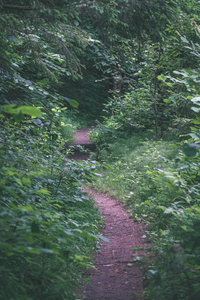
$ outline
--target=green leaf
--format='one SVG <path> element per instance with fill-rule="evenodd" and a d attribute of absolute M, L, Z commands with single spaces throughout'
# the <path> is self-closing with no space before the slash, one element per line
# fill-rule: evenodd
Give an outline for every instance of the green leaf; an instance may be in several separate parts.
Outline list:
<path fill-rule="evenodd" d="M 191 130 L 194 131 L 198 131 L 198 128 L 194 127 L 190 127 Z"/>
<path fill-rule="evenodd" d="M 185 37 L 181 36 L 181 39 L 183 42 L 188 44 L 189 42 Z"/>
<path fill-rule="evenodd" d="M 66 234 L 71 236 L 72 235 L 73 235 L 72 231 L 68 229 L 64 230 L 64 234 L 65 232 Z"/>
<path fill-rule="evenodd" d="M 44 248 L 40 248 L 41 251 L 45 253 L 52 254 L 54 254 L 54 251 L 50 249 Z"/>
<path fill-rule="evenodd" d="M 23 210 L 33 212 L 34 210 L 32 205 L 28 205 L 24 206 L 20 205 L 18 207 Z"/>
<path fill-rule="evenodd" d="M 5 113 L 12 114 L 17 114 L 18 112 L 17 113 L 15 106 L 16 108 L 16 104 L 12 104 L 10 105 L 5 105 L 3 106 Z"/>
<path fill-rule="evenodd" d="M 200 108 L 195 107 L 191 107 L 192 110 L 196 112 L 200 112 Z"/>
<path fill-rule="evenodd" d="M 172 207 L 167 208 L 164 212 L 166 214 L 172 213 L 174 210 Z"/>
<path fill-rule="evenodd" d="M 81 233 L 81 237 L 83 237 L 85 239 L 92 240 L 90 241 L 95 240 L 97 239 L 97 236 L 91 233 L 86 231 L 82 231 Z"/>
<path fill-rule="evenodd" d="M 50 191 L 49 191 L 46 189 L 40 189 L 39 192 L 40 193 L 47 195 L 50 195 L 51 194 Z"/>
<path fill-rule="evenodd" d="M 200 118 L 196 118 L 196 119 L 191 121 L 191 123 L 196 124 L 200 124 Z"/>
<path fill-rule="evenodd" d="M 147 249 L 145 248 L 133 247 L 131 248 L 135 251 L 143 251 Z"/>
<path fill-rule="evenodd" d="M 68 102 L 73 108 L 78 108 L 79 104 L 77 101 L 63 96 L 61 97 Z"/>
<path fill-rule="evenodd" d="M 17 109 L 17 110 L 23 114 L 30 115 L 32 117 L 37 117 L 45 113 L 41 112 L 41 110 L 33 106 L 22 106 Z"/>
<path fill-rule="evenodd" d="M 41 254 L 41 250 L 36 248 L 33 248 L 28 246 L 27 249 L 27 251 L 33 254 Z"/>
<path fill-rule="evenodd" d="M 21 114 L 30 115 L 32 117 L 37 117 L 43 114 L 44 114 L 41 110 L 33 106 L 22 106 L 15 108 L 17 106 L 14 104 L 10 104 L 12 105 L 4 105 L 3 108 L 4 106 L 4 111 L 9 114 L 19 115 Z"/>
<path fill-rule="evenodd" d="M 166 103 L 170 103 L 172 101 L 169 99 L 164 99 L 163 101 Z"/>
<path fill-rule="evenodd" d="M 23 179 L 22 177 L 22 182 L 25 184 L 30 184 L 31 182 L 32 181 L 28 178 L 24 177 Z"/>
<path fill-rule="evenodd" d="M 199 104 L 200 106 L 200 97 L 195 97 L 191 99 L 192 102 L 196 104 Z"/>
<path fill-rule="evenodd" d="M 104 241 L 106 242 L 110 242 L 110 239 L 104 236 L 100 235 L 99 234 L 99 238 Z"/>
<path fill-rule="evenodd" d="M 157 76 L 158 80 L 164 81 L 168 78 L 162 74 Z"/>

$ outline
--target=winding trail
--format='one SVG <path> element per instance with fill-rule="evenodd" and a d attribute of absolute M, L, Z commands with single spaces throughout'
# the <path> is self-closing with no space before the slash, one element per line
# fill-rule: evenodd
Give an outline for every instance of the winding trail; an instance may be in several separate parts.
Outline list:
<path fill-rule="evenodd" d="M 86 277 L 90 279 L 91 284 L 84 284 L 82 294 L 82 299 L 87 300 L 143 300 L 144 298 L 143 292 L 144 288 L 143 273 L 141 267 L 135 262 L 132 247 L 145 248 L 149 248 L 144 233 L 142 225 L 135 220 L 130 214 L 126 212 L 122 204 L 115 199 L 106 194 L 100 193 L 90 188 L 86 187 L 85 190 L 89 195 L 93 197 L 98 206 L 104 221 L 104 228 L 101 234 L 109 239 L 111 242 L 101 241 L 99 252 L 95 253 L 95 260 L 94 265 L 96 269 L 90 268 L 92 269 L 87 270 Z M 87 129 L 76 132 L 76 145 L 90 143 Z M 134 254 L 142 255 L 140 253 L 134 252 Z M 77 156 L 75 159 L 79 159 Z"/>
<path fill-rule="evenodd" d="M 91 144 L 91 142 L 89 136 L 89 132 L 93 129 L 91 128 L 85 128 L 87 129 L 82 129 L 77 131 L 75 135 L 75 141 L 71 144 L 74 145 L 84 145 Z"/>
<path fill-rule="evenodd" d="M 144 239 L 142 239 L 143 231 L 142 227 L 139 223 L 135 223 L 128 213 L 126 213 L 122 205 L 114 199 L 106 195 L 87 188 L 86 187 L 86 192 L 93 197 L 98 205 L 105 223 L 105 226 L 102 232 L 102 235 L 110 239 L 110 242 L 101 242 L 100 250 L 96 255 L 95 263 L 94 264 L 97 269 L 91 269 L 86 276 L 91 279 L 91 285 L 86 285 L 84 291 L 84 299 L 91 300 L 122 300 L 143 299 L 142 295 L 143 287 L 143 276 L 142 271 L 139 266 L 136 265 L 133 258 L 133 252 L 132 247 L 144 247 Z"/>

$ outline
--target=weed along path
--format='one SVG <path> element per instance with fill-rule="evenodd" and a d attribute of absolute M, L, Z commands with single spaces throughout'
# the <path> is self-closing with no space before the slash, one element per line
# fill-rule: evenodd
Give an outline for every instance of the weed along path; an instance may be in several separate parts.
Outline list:
<path fill-rule="evenodd" d="M 99 249 L 95 256 L 94 268 L 87 270 L 86 277 L 90 279 L 91 283 L 87 283 L 83 285 L 82 299 L 87 300 L 140 300 L 144 299 L 143 292 L 144 288 L 143 283 L 143 275 L 141 267 L 134 260 L 133 251 L 132 247 L 144 248 L 145 246 L 144 234 L 142 225 L 135 221 L 130 214 L 126 212 L 122 204 L 108 195 L 97 191 L 86 186 L 85 191 L 94 198 L 98 206 L 104 221 L 104 228 L 102 231 L 102 235 L 109 239 L 111 242 L 101 241 Z M 88 130 L 78 131 L 76 143 L 85 144 L 89 139 Z M 75 159 L 79 159 L 77 156 Z"/>

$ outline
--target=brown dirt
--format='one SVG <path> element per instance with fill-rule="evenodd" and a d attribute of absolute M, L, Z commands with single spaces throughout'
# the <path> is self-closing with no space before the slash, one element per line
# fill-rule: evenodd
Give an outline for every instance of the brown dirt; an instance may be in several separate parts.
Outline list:
<path fill-rule="evenodd" d="M 138 266 L 134 260 L 132 247 L 136 247 L 140 248 L 145 247 L 145 242 L 142 237 L 144 234 L 142 225 L 134 221 L 134 219 L 125 211 L 123 206 L 117 200 L 89 188 L 86 188 L 86 192 L 93 197 L 98 205 L 105 223 L 105 226 L 102 232 L 102 235 L 110 239 L 110 243 L 102 241 L 100 246 L 100 250 L 96 255 L 94 264 L 96 269 L 87 270 L 89 271 L 85 276 L 91 280 L 91 284 L 85 285 L 83 293 L 83 299 L 92 300 L 140 300 L 144 299 L 143 294 L 144 287 L 143 282 L 143 273 L 141 267 Z"/>
<path fill-rule="evenodd" d="M 102 235 L 108 238 L 111 242 L 101 241 L 99 251 L 95 255 L 95 260 L 94 265 L 96 269 L 90 268 L 86 273 L 86 278 L 90 278 L 91 284 L 84 284 L 82 294 L 82 299 L 87 300 L 144 300 L 143 290 L 144 292 L 144 285 L 142 268 L 136 263 L 132 247 L 145 248 L 150 248 L 146 241 L 142 225 L 134 220 L 130 214 L 125 210 L 124 206 L 115 199 L 106 194 L 100 193 L 86 186 L 85 191 L 94 198 L 98 206 L 104 221 L 105 226 L 102 231 Z M 88 129 L 77 132 L 77 144 L 85 144 L 88 137 Z M 141 255 L 141 252 L 135 252 L 134 254 Z"/>
<path fill-rule="evenodd" d="M 82 129 L 77 131 L 75 135 L 75 139 L 71 145 L 72 146 L 77 146 L 79 145 L 85 147 L 83 146 L 90 145 L 91 143 L 89 135 L 89 132 L 93 129 L 91 128 L 85 128 L 87 129 Z M 75 160 L 88 160 L 89 158 L 88 154 L 85 153 L 76 149 L 73 155 L 69 155 L 69 158 Z"/>
<path fill-rule="evenodd" d="M 71 144 L 74 145 L 79 145 L 90 144 L 91 142 L 90 143 L 89 132 L 93 129 L 91 128 L 85 128 L 87 129 L 82 129 L 77 131 L 75 135 L 75 141 Z"/>

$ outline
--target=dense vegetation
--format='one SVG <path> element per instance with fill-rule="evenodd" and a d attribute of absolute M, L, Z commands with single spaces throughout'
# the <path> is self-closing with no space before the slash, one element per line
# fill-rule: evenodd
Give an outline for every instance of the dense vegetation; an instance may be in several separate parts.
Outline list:
<path fill-rule="evenodd" d="M 0 64 L 1 112 L 0 116 L 1 140 L 0 152 L 1 167 L 0 243 L 1 261 L 0 280 L 1 286 L 0 299 L 76 299 L 75 293 L 85 267 L 91 264 L 90 254 L 99 239 L 98 229 L 101 223 L 99 214 L 92 201 L 82 191 L 83 183 L 94 180 L 93 172 L 98 164 L 94 162 L 75 162 L 70 159 L 68 146 L 73 138 L 73 134 L 77 127 L 94 124 L 95 118 L 100 121 L 91 136 L 97 145 L 96 157 L 101 161 L 104 177 L 98 180 L 96 185 L 115 194 L 131 208 L 136 219 L 143 220 L 149 224 L 147 235 L 152 242 L 151 261 L 147 277 L 148 288 L 146 294 L 148 299 L 199 299 L 200 258 L 199 225 L 200 221 L 199 192 L 199 151 L 200 97 L 199 85 L 200 29 L 198 25 L 200 6 L 197 0 L 182 1 L 164 0 L 147 1 L 115 0 L 98 1 L 42 0 L 0 0 L 0 43 L 1 51 Z"/>
<path fill-rule="evenodd" d="M 134 217 L 139 221 L 143 221 L 149 225 L 146 234 L 152 243 L 150 263 L 146 276 L 147 282 L 146 299 L 199 299 L 200 289 L 199 285 L 200 277 L 199 267 L 200 263 L 200 245 L 199 241 L 200 207 L 199 203 L 200 181 L 199 145 L 200 137 L 199 126 L 200 122 L 199 71 L 199 50 L 200 40 L 198 22 L 199 18 L 195 13 L 195 1 L 191 7 L 181 13 L 177 21 L 169 23 L 158 42 L 154 41 L 149 34 L 144 34 L 139 42 L 134 38 L 134 49 L 126 42 L 126 55 L 127 63 L 126 68 L 130 74 L 127 86 L 127 77 L 121 76 L 121 90 L 116 90 L 105 106 L 104 122 L 93 131 L 92 138 L 97 144 L 97 156 L 104 167 L 102 173 L 104 177 L 98 180 L 98 188 L 108 190 L 131 208 Z M 137 257 L 141 261 L 145 261 L 144 257 Z"/>
<path fill-rule="evenodd" d="M 78 56 L 87 44 L 89 36 L 73 26 L 72 22 L 76 15 L 63 0 L 63 8 L 59 0 L 60 11 L 52 6 L 54 1 L 42 1 L 38 4 L 33 1 L 2 1 L 1 6 L 1 40 L 1 64 L 0 71 L 1 91 L 0 100 L 1 104 L 0 127 L 1 131 L 0 164 L 0 193 L 1 197 L 0 214 L 0 286 L 0 299 L 59 299 L 77 299 L 75 293 L 81 280 L 84 269 L 91 265 L 91 253 L 95 248 L 99 237 L 98 230 L 101 223 L 101 218 L 91 199 L 83 193 L 83 184 L 92 178 L 97 163 L 75 162 L 69 159 L 69 150 L 66 145 L 72 141 L 74 131 L 78 125 L 71 122 L 76 112 L 71 111 L 71 107 L 78 107 L 78 102 L 66 96 L 63 87 L 68 79 L 73 80 L 81 77 L 81 64 Z"/>

